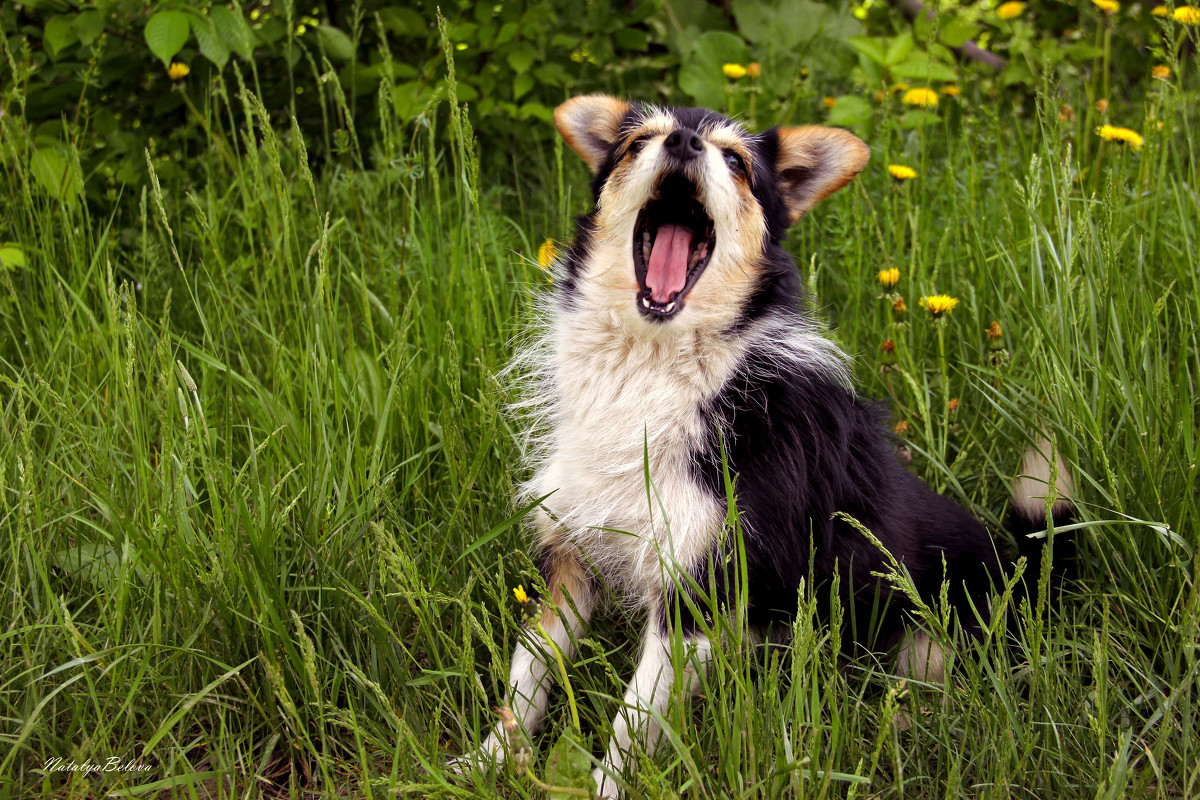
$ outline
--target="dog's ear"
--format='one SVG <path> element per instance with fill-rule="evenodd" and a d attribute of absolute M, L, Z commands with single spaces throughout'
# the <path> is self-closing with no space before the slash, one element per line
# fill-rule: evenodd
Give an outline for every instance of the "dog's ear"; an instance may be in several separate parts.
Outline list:
<path fill-rule="evenodd" d="M 596 94 L 575 97 L 558 106 L 554 113 L 554 124 L 569 146 L 582 157 L 594 174 L 601 168 L 611 146 L 618 136 L 621 124 L 630 109 L 630 104 L 610 96 Z"/>
<path fill-rule="evenodd" d="M 778 147 L 776 162 L 776 176 L 789 213 L 790 221 L 794 223 L 818 202 L 847 184 L 865 167 L 870 155 L 867 145 L 851 133 L 840 129 L 819 126 L 777 127 Z"/>

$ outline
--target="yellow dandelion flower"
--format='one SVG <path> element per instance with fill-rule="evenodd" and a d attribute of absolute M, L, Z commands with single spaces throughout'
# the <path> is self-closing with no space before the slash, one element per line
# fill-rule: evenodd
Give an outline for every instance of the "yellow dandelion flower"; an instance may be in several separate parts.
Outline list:
<path fill-rule="evenodd" d="M 735 80 L 739 79 L 747 75 L 747 68 L 741 65 L 734 63 L 725 63 L 722 68 L 724 75 L 728 78 Z"/>
<path fill-rule="evenodd" d="M 516 587 L 512 589 L 513 593 L 516 599 L 519 603 L 525 604 L 529 602 L 529 598 L 527 593 L 522 584 Z"/>
<path fill-rule="evenodd" d="M 941 93 L 947 96 L 956 97 L 961 94 L 961 88 L 957 85 L 951 85 L 942 86 Z"/>
<path fill-rule="evenodd" d="M 1003 335 L 1002 329 L 1000 323 L 997 321 L 993 321 L 985 331 L 989 339 L 994 340 L 1000 339 Z"/>
<path fill-rule="evenodd" d="M 894 432 L 899 436 L 905 436 L 908 432 L 909 427 L 906 420 L 899 420 L 894 427 Z"/>
<path fill-rule="evenodd" d="M 1168 7 L 1160 5 L 1152 9 L 1151 14 L 1155 16 L 1162 17 L 1167 17 L 1171 16 L 1171 11 Z"/>
<path fill-rule="evenodd" d="M 932 108 L 938 106 L 938 95 L 936 91 L 928 88 L 917 88 L 908 90 L 903 96 L 902 100 L 905 104 L 927 108 Z"/>
<path fill-rule="evenodd" d="M 1120 3 L 1115 0 L 1092 0 L 1093 4 L 1106 14 L 1111 15 L 1116 14 L 1120 9 Z"/>
<path fill-rule="evenodd" d="M 822 101 L 824 108 L 829 109 L 834 108 L 837 104 L 836 98 L 829 96 L 825 96 Z"/>
<path fill-rule="evenodd" d="M 900 272 L 898 268 L 891 268 L 878 272 L 878 278 L 881 284 L 884 289 L 890 289 L 897 285 L 900 276 Z"/>
<path fill-rule="evenodd" d="M 554 240 L 548 238 L 539 246 L 537 254 L 537 262 L 539 267 L 543 270 L 549 270 L 557 256 L 557 252 Z"/>
<path fill-rule="evenodd" d="M 1152 76 L 1157 79 L 1166 80 L 1170 78 L 1172 73 L 1170 67 L 1166 65 L 1155 65 L 1152 70 Z"/>
<path fill-rule="evenodd" d="M 1182 24 L 1192 26 L 1200 25 L 1200 9 L 1189 6 L 1180 6 L 1175 9 L 1172 15 L 1172 19 L 1176 22 Z"/>
<path fill-rule="evenodd" d="M 1097 111 L 1101 113 L 1106 113 L 1108 109 L 1109 103 L 1107 99 L 1102 98 L 1096 101 L 1095 106 Z"/>
<path fill-rule="evenodd" d="M 903 297 L 899 297 L 893 304 L 893 312 L 896 314 L 903 314 L 907 312 L 907 307 Z"/>
<path fill-rule="evenodd" d="M 180 62 L 172 62 L 168 69 L 168 75 L 171 80 L 180 80 L 187 76 L 190 72 L 190 68 L 187 64 Z"/>
<path fill-rule="evenodd" d="M 898 181 L 903 181 L 916 178 L 918 173 L 913 169 L 909 167 L 901 165 L 888 165 L 887 169 L 892 178 Z"/>
<path fill-rule="evenodd" d="M 960 403 L 959 398 L 951 398 L 948 404 L 948 410 L 950 413 L 954 413 L 958 410 Z"/>
<path fill-rule="evenodd" d="M 908 84 L 901 81 L 896 83 L 890 88 L 890 92 L 894 94 L 908 91 L 910 87 Z"/>
<path fill-rule="evenodd" d="M 760 63 L 756 62 L 752 62 L 746 66 L 747 73 L 752 79 L 756 79 L 760 77 L 762 69 Z"/>
<path fill-rule="evenodd" d="M 939 318 L 943 315 L 952 311 L 958 303 L 957 299 L 944 294 L 937 294 L 939 295 L 923 296 L 919 302 L 920 306 L 930 312 L 935 318 Z"/>
<path fill-rule="evenodd" d="M 1097 128 L 1095 132 L 1102 138 L 1108 141 L 1119 141 L 1126 144 L 1136 151 L 1141 149 L 1143 142 L 1143 137 L 1133 130 L 1109 125 L 1102 125 Z"/>
<path fill-rule="evenodd" d="M 996 11 L 998 17 L 1002 20 L 1011 20 L 1023 14 L 1026 8 L 1026 4 L 1017 0 L 1009 0 L 998 7 Z"/>

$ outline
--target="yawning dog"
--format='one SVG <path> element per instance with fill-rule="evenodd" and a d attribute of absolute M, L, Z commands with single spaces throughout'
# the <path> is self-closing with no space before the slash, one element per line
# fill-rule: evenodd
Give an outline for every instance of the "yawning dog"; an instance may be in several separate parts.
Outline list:
<path fill-rule="evenodd" d="M 595 209 L 580 220 L 536 340 L 519 358 L 519 370 L 531 375 L 528 401 L 536 429 L 532 475 L 522 492 L 531 499 L 547 496 L 534 513 L 540 570 L 549 596 L 543 597 L 542 628 L 567 658 L 605 587 L 646 617 L 639 659 L 595 782 L 601 797 L 616 797 L 625 755 L 635 737 L 652 747 L 676 675 L 669 657 L 671 630 L 685 638 L 691 654 L 679 691 L 694 693 L 713 646 L 692 609 L 707 607 L 686 588 L 716 586 L 719 597 L 734 580 L 727 529 L 726 469 L 732 478 L 743 534 L 746 613 L 751 629 L 784 628 L 796 612 L 798 588 L 811 577 L 826 607 L 836 580 L 842 606 L 877 620 L 870 632 L 849 630 L 846 646 L 898 653 L 897 671 L 918 678 L 939 678 L 943 645 L 913 623 L 913 602 L 897 592 L 878 604 L 885 554 L 846 519 L 858 521 L 905 567 L 920 595 L 933 602 L 944 583 L 963 630 L 976 630 L 991 591 L 1005 580 L 1008 566 L 984 526 L 956 503 L 938 495 L 902 466 L 878 408 L 855 395 L 846 358 L 805 309 L 797 268 L 780 244 L 789 227 L 821 200 L 853 179 L 868 162 L 868 146 L 847 131 L 816 126 L 775 128 L 755 135 L 721 114 L 694 108 L 657 108 L 593 94 L 574 98 L 555 110 L 556 128 L 594 172 Z M 527 636 L 512 655 L 508 705 L 525 730 L 537 729 L 548 705 L 550 652 L 541 638 Z M 1028 454 L 1011 504 L 1029 531 L 1044 528 L 1048 475 L 1059 475 L 1054 520 L 1062 524 L 1069 509 L 1066 473 L 1043 445 Z M 463 764 L 505 756 L 505 734 L 499 725 Z"/>

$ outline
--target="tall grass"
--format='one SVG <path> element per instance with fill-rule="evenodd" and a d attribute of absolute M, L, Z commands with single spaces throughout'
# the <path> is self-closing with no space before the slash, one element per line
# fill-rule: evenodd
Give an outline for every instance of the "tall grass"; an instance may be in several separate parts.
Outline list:
<path fill-rule="evenodd" d="M 496 373 L 506 361 L 531 289 L 548 283 L 532 254 L 587 204 L 583 169 L 557 151 L 516 153 L 503 177 L 480 169 L 473 133 L 453 99 L 408 127 L 394 119 L 384 90 L 372 168 L 362 167 L 341 94 L 325 97 L 347 157 L 312 170 L 297 126 L 269 118 L 247 88 L 219 85 L 201 109 L 213 150 L 195 155 L 205 180 L 129 189 L 106 210 L 52 198 L 30 173 L 31 131 L 0 116 L 0 163 L 12 192 L 0 213 L 0 240 L 20 243 L 27 265 L 0 270 L 0 486 L 2 662 L 0 680 L 0 796 L 543 796 L 544 758 L 534 759 L 532 776 L 509 768 L 451 780 L 444 759 L 470 747 L 492 723 L 522 614 L 509 589 L 535 576 L 509 496 L 522 462 Z M 1200 231 L 1195 90 L 1166 84 L 1148 94 L 1145 108 L 1167 124 L 1133 155 L 1058 117 L 1063 99 L 1047 88 L 1032 121 L 994 110 L 984 98 L 963 99 L 942 127 L 906 132 L 887 118 L 873 135 L 869 171 L 797 226 L 790 244 L 866 393 L 892 398 L 918 473 L 992 523 L 998 519 L 1019 451 L 1041 425 L 1072 465 L 1082 517 L 1080 582 L 1053 614 L 1030 608 L 1024 643 L 1003 653 L 995 638 L 961 651 L 942 685 L 899 681 L 887 663 L 840 662 L 835 631 L 803 594 L 791 646 L 721 648 L 699 701 L 671 705 L 666 740 L 654 758 L 635 756 L 629 787 L 635 796 L 794 797 L 1188 797 L 1200 790 L 1197 701 L 1197 376 L 1200 372 Z M 564 667 L 586 740 L 569 730 L 566 693 L 557 692 L 540 752 L 564 731 L 597 757 L 629 674 L 637 622 L 612 608 L 587 633 L 575 662 Z M 124 773 L 45 771 L 48 759 L 96 763 L 112 757 L 147 769 Z M 940 334 L 916 300 L 937 290 L 961 300 Z M 875 272 L 898 266 L 907 314 L 890 313 Z M 906 160 L 921 165 L 917 181 L 895 185 L 882 166 Z M 1000 321 L 1009 360 L 989 360 L 985 327 Z M 896 342 L 897 362 L 881 372 L 881 340 Z"/>

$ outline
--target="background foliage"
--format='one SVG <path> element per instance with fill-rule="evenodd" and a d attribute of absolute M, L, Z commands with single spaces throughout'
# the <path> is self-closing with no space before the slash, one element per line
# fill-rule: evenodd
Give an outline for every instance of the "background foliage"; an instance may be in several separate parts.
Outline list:
<path fill-rule="evenodd" d="M 839 661 L 837 632 L 802 594 L 792 648 L 751 648 L 734 620 L 700 701 L 668 710 L 673 737 L 654 758 L 635 752 L 634 796 L 799 797 L 1191 797 L 1200 788 L 1200 594 L 1196 376 L 1200 374 L 1200 225 L 1196 27 L 1131 3 L 1110 14 L 1094 3 L 1031 2 L 1006 19 L 985 2 L 942 9 L 929 25 L 882 4 L 664 2 L 632 6 L 554 2 L 455 7 L 413 4 L 246 5 L 45 0 L 0 5 L 0 170 L 6 186 L 0 212 L 0 615 L 0 797 L 546 796 L 545 782 L 575 785 L 600 749 L 631 666 L 633 621 L 612 609 L 588 632 L 527 773 L 510 769 L 455 780 L 442 767 L 492 723 L 523 608 L 510 590 L 535 579 L 511 496 L 522 454 L 497 377 L 547 275 L 534 255 L 589 204 L 586 170 L 554 140 L 545 113 L 568 94 L 601 89 L 664 102 L 705 102 L 756 123 L 830 121 L 854 126 L 872 145 L 870 168 L 796 227 L 788 243 L 866 394 L 889 398 L 915 472 L 992 524 L 1004 510 L 1005 485 L 1035 424 L 1052 433 L 1077 479 L 1082 520 L 1080 582 L 1057 609 L 1015 608 L 1028 633 L 1015 644 L 995 635 L 958 653 L 944 684 L 900 682 L 888 663 Z M 151 766 L 145 775 L 49 771 L 47 759 L 94 761 L 111 756 Z M 953 49 L 968 36 L 1009 60 L 1001 72 L 964 59 Z M 960 304 L 936 327 L 918 299 L 941 292 Z M 934 89 L 938 104 L 905 102 L 910 89 Z"/>

